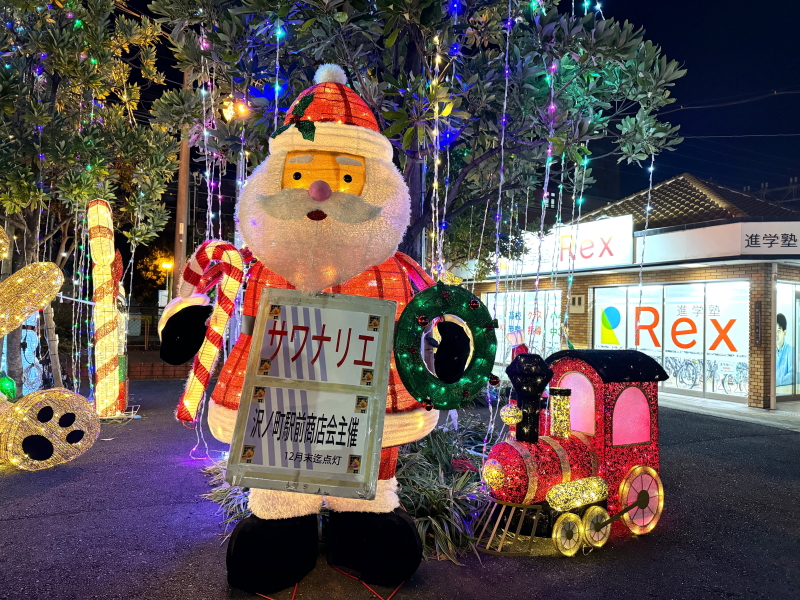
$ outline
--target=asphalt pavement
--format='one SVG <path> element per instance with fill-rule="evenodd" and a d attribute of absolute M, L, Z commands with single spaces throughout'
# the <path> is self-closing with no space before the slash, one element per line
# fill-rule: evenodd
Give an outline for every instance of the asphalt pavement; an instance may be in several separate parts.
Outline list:
<path fill-rule="evenodd" d="M 473 599 L 619 599 L 800 598 L 800 432 L 664 408 L 661 412 L 662 476 L 665 488 L 665 510 L 657 529 L 643 537 L 614 536 L 603 549 L 568 559 L 555 554 L 544 539 L 540 557 L 465 556 L 463 566 L 428 559 L 394 597 L 398 600 Z M 199 471 L 205 461 L 190 458 L 197 434 L 174 421 L 173 412 L 183 381 L 133 381 L 132 394 L 143 418 L 123 424 L 104 424 L 97 444 L 85 455 L 68 464 L 40 472 L 22 472 L 0 465 L 0 598 L 18 600 L 127 599 L 166 600 L 189 599 L 234 599 L 254 597 L 228 588 L 225 573 L 225 551 L 216 506 L 200 497 L 208 488 L 206 479 Z M 328 567 L 322 556 L 315 571 L 300 584 L 297 599 L 356 600 L 375 598 L 365 587 Z M 274 595 L 275 600 L 289 600 L 290 590 Z M 224 448 L 206 435 L 211 451 Z M 384 598 L 393 590 L 376 589 Z"/>

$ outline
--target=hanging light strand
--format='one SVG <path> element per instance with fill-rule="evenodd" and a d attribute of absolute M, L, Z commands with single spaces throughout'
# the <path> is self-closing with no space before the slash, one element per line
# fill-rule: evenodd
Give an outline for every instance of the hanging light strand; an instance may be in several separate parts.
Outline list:
<path fill-rule="evenodd" d="M 651 163 L 649 169 L 649 185 L 647 195 L 647 203 L 645 209 L 645 224 L 641 241 L 642 245 L 639 263 L 638 284 L 639 282 L 639 308 L 641 309 L 643 298 L 643 269 L 645 258 L 645 250 L 647 235 L 649 227 L 649 220 L 652 207 L 651 201 L 652 199 L 653 179 L 654 165 L 654 154 L 651 154 Z M 638 332 L 638 323 L 636 323 L 637 330 Z M 640 310 L 637 315 L 641 313 Z"/>
<path fill-rule="evenodd" d="M 570 347 L 571 343 L 569 339 L 569 308 L 571 301 L 576 257 L 578 255 L 573 251 L 571 251 L 567 282 L 567 298 L 561 327 L 562 345 Z M 585 186 L 586 172 L 588 168 L 588 158 L 584 158 L 581 165 L 581 172 L 576 165 L 576 181 L 579 171 L 581 174 L 580 194 L 576 199 L 573 193 L 573 223 L 575 228 L 573 240 L 577 243 L 582 207 Z M 577 205 L 577 219 L 575 219 L 575 213 Z"/>
<path fill-rule="evenodd" d="M 549 182 L 553 159 L 552 154 L 553 147 L 552 142 L 548 141 L 541 204 L 539 227 L 536 276 L 534 286 L 534 306 L 531 323 L 531 330 L 529 338 L 529 347 L 533 349 L 536 343 L 536 323 L 539 318 L 539 294 L 541 274 L 542 252 L 547 205 L 549 201 Z M 558 66 L 556 59 L 552 59 L 549 65 L 543 56 L 544 65 L 546 72 L 546 80 L 549 87 L 548 104 L 545 113 L 545 119 L 548 124 L 548 140 L 554 136 L 554 131 L 556 116 L 555 91 L 554 82 Z"/>
<path fill-rule="evenodd" d="M 443 262 L 441 250 L 441 244 L 443 223 L 440 214 L 439 175 L 440 157 L 440 116 L 438 96 L 441 57 L 439 53 L 439 38 L 437 34 L 433 39 L 435 54 L 434 58 L 433 79 L 429 83 L 429 92 L 433 97 L 434 121 L 433 136 L 433 178 L 431 200 L 432 222 L 433 232 L 431 254 L 431 274 L 436 281 L 441 280 L 443 273 Z"/>

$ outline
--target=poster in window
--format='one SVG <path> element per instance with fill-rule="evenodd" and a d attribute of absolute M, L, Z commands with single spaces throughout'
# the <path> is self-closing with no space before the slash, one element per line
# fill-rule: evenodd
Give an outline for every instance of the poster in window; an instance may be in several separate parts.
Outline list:
<path fill-rule="evenodd" d="M 658 285 L 628 287 L 627 348 L 638 350 L 653 358 L 661 365 L 662 361 L 664 332 L 663 313 L 663 293 L 664 286 Z"/>
<path fill-rule="evenodd" d="M 749 345 L 750 323 L 749 299 L 750 287 L 748 282 L 723 282 L 706 284 L 705 341 L 706 363 L 706 392 L 718 393 L 733 396 L 747 397 L 749 386 Z"/>
<path fill-rule="evenodd" d="M 793 395 L 795 362 L 793 343 L 795 339 L 795 319 L 793 314 L 795 285 L 784 283 L 777 283 L 776 316 L 774 322 L 770 325 L 775 331 L 775 376 L 776 396 Z"/>
<path fill-rule="evenodd" d="M 627 329 L 627 288 L 598 288 L 594 289 L 593 348 L 598 349 L 624 349 L 628 346 L 626 337 Z"/>
<path fill-rule="evenodd" d="M 705 319 L 705 284 L 693 284 L 671 285 L 665 286 L 664 303 L 664 367 L 669 376 L 665 386 L 687 391 L 702 393 L 704 389 L 704 368 L 703 359 Z"/>
<path fill-rule="evenodd" d="M 524 328 L 526 333 L 525 340 L 529 347 L 530 352 L 546 357 L 561 349 L 561 290 L 540 290 L 537 297 L 537 292 L 527 292 L 525 299 Z"/>

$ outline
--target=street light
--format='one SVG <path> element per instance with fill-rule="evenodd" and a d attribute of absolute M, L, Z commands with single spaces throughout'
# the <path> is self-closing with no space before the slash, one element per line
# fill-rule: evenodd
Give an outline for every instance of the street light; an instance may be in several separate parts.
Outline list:
<path fill-rule="evenodd" d="M 170 283 L 170 275 L 172 270 L 174 266 L 174 263 L 170 261 L 166 262 L 162 262 L 160 266 L 162 270 L 166 271 L 167 297 L 167 302 L 171 301 L 171 293 L 172 291 Z"/>

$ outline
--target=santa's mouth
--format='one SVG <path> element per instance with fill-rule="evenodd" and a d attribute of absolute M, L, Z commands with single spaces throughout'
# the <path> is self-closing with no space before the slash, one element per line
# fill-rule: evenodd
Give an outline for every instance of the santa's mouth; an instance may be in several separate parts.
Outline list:
<path fill-rule="evenodd" d="M 309 212 L 306 216 L 310 219 L 314 221 L 320 221 L 326 219 L 328 215 L 324 212 L 320 210 L 316 210 Z"/>

